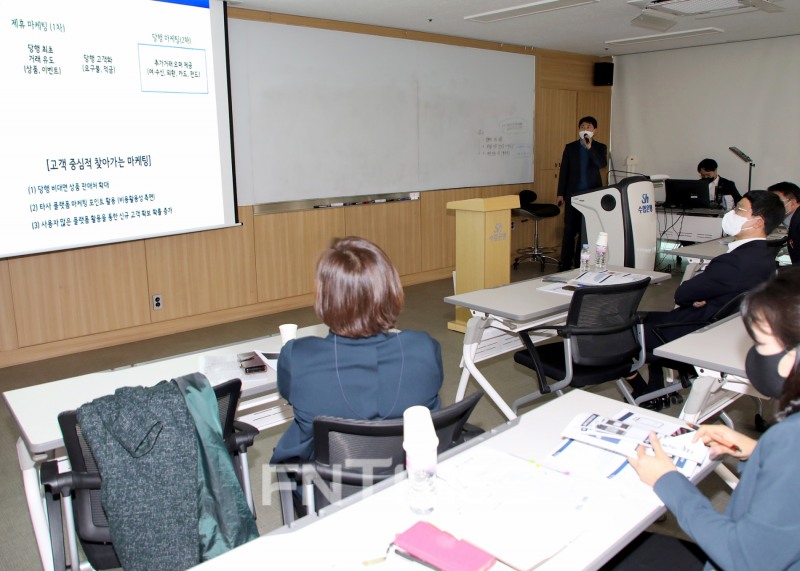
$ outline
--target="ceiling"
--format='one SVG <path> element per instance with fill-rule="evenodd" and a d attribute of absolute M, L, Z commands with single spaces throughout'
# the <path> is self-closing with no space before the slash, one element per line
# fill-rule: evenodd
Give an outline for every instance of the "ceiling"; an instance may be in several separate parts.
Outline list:
<path fill-rule="evenodd" d="M 648 0 L 600 0 L 593 3 L 484 23 L 463 19 L 467 16 L 529 4 L 539 0 L 244 0 L 228 2 L 233 6 L 264 11 L 388 27 L 598 56 L 610 56 L 743 41 L 800 34 L 800 0 L 772 0 L 766 7 L 779 6 L 784 11 L 772 13 L 752 8 L 739 8 L 737 3 L 746 1 L 761 2 L 765 0 L 655 0 L 675 5 L 694 6 L 704 3 L 733 3 L 736 7 L 713 17 L 689 15 L 675 15 L 646 10 L 662 22 L 675 21 L 668 34 L 701 28 L 718 28 L 724 32 L 685 38 L 673 38 L 629 45 L 607 45 L 605 41 L 661 34 L 656 30 L 632 25 L 631 21 L 642 13 L 640 6 L 648 4 Z"/>

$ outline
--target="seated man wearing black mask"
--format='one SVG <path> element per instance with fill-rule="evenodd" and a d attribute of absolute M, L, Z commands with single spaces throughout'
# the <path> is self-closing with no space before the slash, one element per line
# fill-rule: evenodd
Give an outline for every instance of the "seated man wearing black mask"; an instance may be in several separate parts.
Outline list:
<path fill-rule="evenodd" d="M 707 322 L 723 307 L 739 295 L 766 281 L 775 273 L 776 265 L 774 254 L 767 246 L 766 238 L 781 222 L 785 214 L 783 203 L 774 193 L 756 189 L 745 194 L 736 207 L 724 216 L 722 222 L 722 231 L 736 239 L 728 245 L 728 252 L 713 259 L 704 271 L 685 281 L 677 288 L 674 299 L 677 307 L 670 312 L 649 312 L 645 320 L 645 342 L 648 353 L 663 343 L 653 332 L 654 327 L 667 323 L 690 322 Z M 656 360 L 649 367 L 649 383 L 638 373 L 628 379 L 634 398 L 664 387 L 663 369 Z M 701 327 L 688 324 L 662 329 L 661 334 L 665 341 L 674 340 Z M 669 405 L 669 397 L 662 397 L 643 402 L 641 406 L 657 410 Z"/>

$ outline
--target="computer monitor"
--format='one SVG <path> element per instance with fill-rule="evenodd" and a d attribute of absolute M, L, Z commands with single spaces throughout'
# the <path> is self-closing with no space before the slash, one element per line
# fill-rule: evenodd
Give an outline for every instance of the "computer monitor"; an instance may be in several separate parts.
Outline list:
<path fill-rule="evenodd" d="M 664 207 L 689 209 L 698 208 L 707 208 L 711 206 L 709 191 L 709 185 L 711 181 L 707 179 L 695 179 L 691 180 L 675 179 L 665 179 L 665 198 Z"/>

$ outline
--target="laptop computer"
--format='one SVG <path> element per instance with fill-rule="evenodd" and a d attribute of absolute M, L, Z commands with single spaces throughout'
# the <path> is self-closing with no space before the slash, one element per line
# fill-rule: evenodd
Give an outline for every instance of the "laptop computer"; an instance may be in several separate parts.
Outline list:
<path fill-rule="evenodd" d="M 694 209 L 695 208 L 707 208 L 712 207 L 712 201 L 710 200 L 709 189 L 710 180 L 706 179 L 685 180 L 683 179 L 665 179 L 665 197 L 664 206 L 670 208 Z"/>

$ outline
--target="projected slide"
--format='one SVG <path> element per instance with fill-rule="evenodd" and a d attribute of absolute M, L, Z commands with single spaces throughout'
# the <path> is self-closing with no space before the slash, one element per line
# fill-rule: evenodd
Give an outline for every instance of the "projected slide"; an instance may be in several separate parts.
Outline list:
<path fill-rule="evenodd" d="M 28 0 L 0 5 L 0 74 L 3 78 L 3 104 L 0 108 L 0 136 L 4 147 L 0 191 L 0 257 L 4 257 L 225 226 L 234 223 L 233 192 L 222 5 L 210 0 Z"/>

